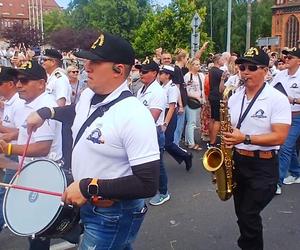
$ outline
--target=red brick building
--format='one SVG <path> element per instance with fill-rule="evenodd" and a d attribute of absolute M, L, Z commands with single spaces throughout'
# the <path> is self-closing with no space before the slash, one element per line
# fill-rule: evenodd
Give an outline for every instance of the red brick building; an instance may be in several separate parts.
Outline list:
<path fill-rule="evenodd" d="M 6 28 L 10 27 L 15 23 L 29 24 L 32 28 L 41 28 L 42 13 L 55 9 L 60 9 L 57 3 L 53 0 L 0 0 L 0 31 Z"/>
<path fill-rule="evenodd" d="M 275 0 L 272 9 L 272 36 L 278 36 L 280 43 L 279 48 L 288 47 L 298 47 L 300 42 L 299 21 L 300 23 L 300 0 Z"/>

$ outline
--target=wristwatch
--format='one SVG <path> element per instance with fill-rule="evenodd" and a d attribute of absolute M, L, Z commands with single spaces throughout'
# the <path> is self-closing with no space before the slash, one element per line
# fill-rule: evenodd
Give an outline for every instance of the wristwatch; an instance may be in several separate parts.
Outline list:
<path fill-rule="evenodd" d="M 245 135 L 244 144 L 248 145 L 251 144 L 251 140 L 250 135 L 247 134 Z"/>
<path fill-rule="evenodd" d="M 99 186 L 97 181 L 99 180 L 95 178 L 93 178 L 91 182 L 90 182 L 88 186 L 88 190 L 87 190 L 90 195 L 93 196 L 98 196 L 99 188 Z"/>

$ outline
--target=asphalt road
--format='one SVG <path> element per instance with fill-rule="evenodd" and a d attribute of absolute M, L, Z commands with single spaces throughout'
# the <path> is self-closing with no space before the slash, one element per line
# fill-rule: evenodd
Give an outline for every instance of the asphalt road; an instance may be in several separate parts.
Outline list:
<path fill-rule="evenodd" d="M 178 165 L 167 153 L 165 158 L 169 180 L 169 191 L 171 194 L 171 200 L 162 205 L 157 207 L 149 206 L 148 213 L 136 241 L 133 249 L 142 250 L 232 250 L 239 249 L 236 244 L 236 240 L 239 234 L 233 207 L 233 199 L 225 202 L 219 200 L 211 183 L 209 174 L 202 167 L 202 156 L 204 151 L 194 153 L 193 163 L 193 167 L 190 172 L 186 172 L 184 164 Z M 300 195 L 299 197 L 300 184 L 293 184 L 284 186 L 282 195 L 275 197 L 267 207 L 262 214 L 263 218 L 264 230 L 265 250 L 296 250 L 300 249 L 299 243 L 300 233 Z M 28 249 L 27 239 L 15 236 L 6 229 L 0 235 L 0 250 L 19 250 Z M 53 244 L 58 243 L 55 240 Z"/>

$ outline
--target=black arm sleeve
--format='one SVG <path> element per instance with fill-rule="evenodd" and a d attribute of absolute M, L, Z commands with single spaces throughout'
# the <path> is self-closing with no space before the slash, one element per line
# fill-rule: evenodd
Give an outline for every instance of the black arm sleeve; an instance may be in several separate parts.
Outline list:
<path fill-rule="evenodd" d="M 67 106 L 59 107 L 54 107 L 54 109 L 55 113 L 53 118 L 52 119 L 59 121 L 65 124 L 73 124 L 74 119 L 76 114 L 75 111 L 75 105 L 65 105 Z M 37 111 L 41 118 L 46 119 L 50 119 L 51 117 L 51 113 L 50 108 L 46 107 L 45 107 L 38 110 Z"/>
<path fill-rule="evenodd" d="M 157 191 L 159 182 L 159 176 L 160 164 L 159 160 L 146 163 L 140 165 L 132 166 L 133 175 L 109 180 L 98 180 L 99 190 L 99 196 L 100 196 L 106 199 L 134 199 L 151 197 L 155 195 Z M 88 185 L 92 179 L 90 178 L 80 180 L 80 187 L 81 193 L 88 199 L 92 197 L 87 193 Z"/>

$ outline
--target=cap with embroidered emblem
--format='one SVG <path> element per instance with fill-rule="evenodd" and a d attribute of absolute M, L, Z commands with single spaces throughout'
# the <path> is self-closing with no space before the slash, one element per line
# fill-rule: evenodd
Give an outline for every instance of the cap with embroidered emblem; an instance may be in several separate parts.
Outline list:
<path fill-rule="evenodd" d="M 249 63 L 257 65 L 260 65 L 268 67 L 270 58 L 269 58 L 268 54 L 259 48 L 252 47 L 248 49 L 243 56 L 237 59 L 236 60 L 235 62 L 236 64 Z"/>
<path fill-rule="evenodd" d="M 11 71 L 11 68 L 2 66 L 0 68 L 0 83 L 1 83 L 9 81 L 13 81 L 15 77 L 13 75 Z"/>
<path fill-rule="evenodd" d="M 282 54 L 286 55 L 290 54 L 289 55 L 295 56 L 299 58 L 300 58 L 300 49 L 295 47 L 288 49 L 282 51 Z"/>
<path fill-rule="evenodd" d="M 89 50 L 81 50 L 73 54 L 77 57 L 82 58 L 94 61 L 102 61 L 116 63 L 124 64 L 133 65 L 135 60 L 134 51 L 130 43 L 124 39 L 120 37 L 110 34 L 104 31 L 93 44 Z"/>
<path fill-rule="evenodd" d="M 36 61 L 28 61 L 24 63 L 17 69 L 10 69 L 10 73 L 15 76 L 23 75 L 27 76 L 30 80 L 36 80 L 45 79 L 43 80 L 47 81 L 47 74 L 44 68 Z"/>
<path fill-rule="evenodd" d="M 147 71 L 154 71 L 159 72 L 159 66 L 156 62 L 152 60 L 147 59 L 141 64 L 135 65 L 135 69 L 136 68 L 140 70 Z"/>
<path fill-rule="evenodd" d="M 173 76 L 175 71 L 174 67 L 173 67 L 169 65 L 164 65 L 160 68 L 160 72 L 164 73 L 169 74 L 172 76 Z"/>
<path fill-rule="evenodd" d="M 61 53 L 54 49 L 45 49 L 44 53 L 43 54 L 44 57 L 52 58 L 60 60 L 62 59 L 62 57 Z"/>

